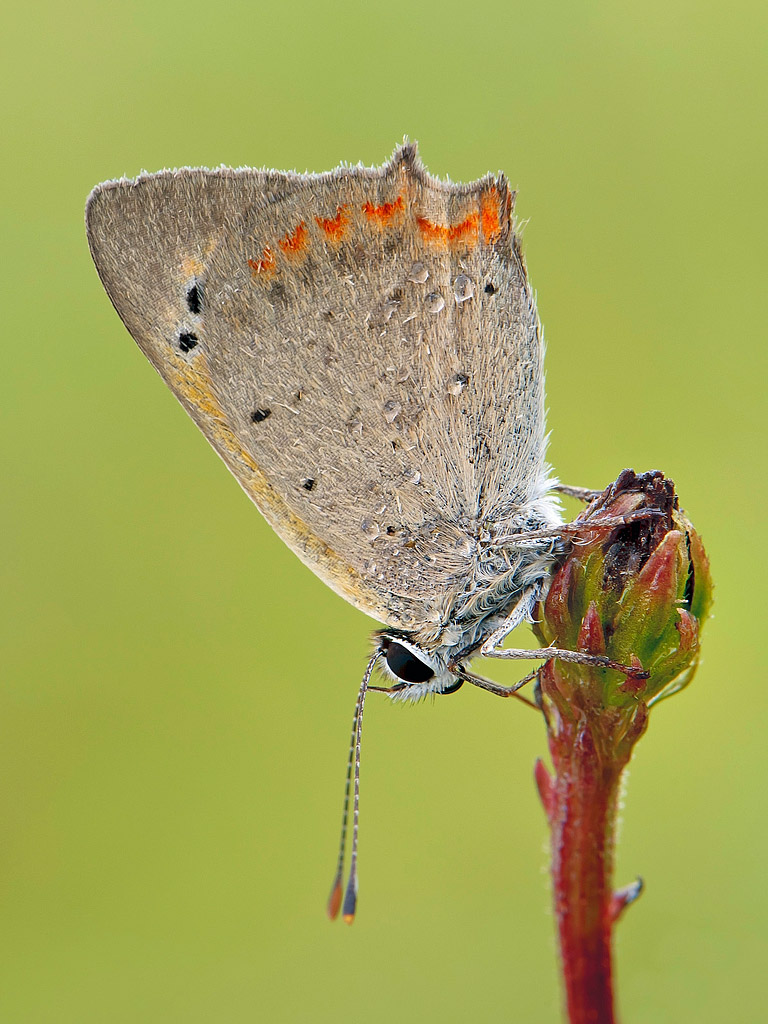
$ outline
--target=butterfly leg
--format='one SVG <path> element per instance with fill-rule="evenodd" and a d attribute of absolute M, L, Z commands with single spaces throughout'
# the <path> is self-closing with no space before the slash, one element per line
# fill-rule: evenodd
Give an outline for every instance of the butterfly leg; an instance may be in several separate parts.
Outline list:
<path fill-rule="evenodd" d="M 616 516 L 607 516 L 589 521 L 577 520 L 554 527 L 496 537 L 493 542 L 496 547 L 535 547 L 547 540 L 562 538 L 571 540 L 586 531 L 598 528 L 605 530 L 629 525 L 634 522 L 665 515 L 661 510 L 650 508 L 643 508 Z M 577 539 L 572 543 L 578 543 Z"/>
<path fill-rule="evenodd" d="M 538 710 L 537 704 L 533 701 L 528 699 L 518 692 L 525 685 L 535 679 L 539 672 L 538 668 L 528 674 L 511 686 L 504 686 L 493 680 L 472 673 L 458 666 L 450 666 L 452 670 L 456 672 L 462 682 L 465 682 L 504 698 L 513 697 Z"/>
<path fill-rule="evenodd" d="M 554 658 L 567 662 L 597 667 L 614 669 L 634 678 L 647 678 L 649 673 L 643 670 L 624 665 L 604 656 L 592 655 L 578 651 L 570 651 L 552 647 L 532 649 L 501 648 L 501 644 L 515 628 L 530 617 L 530 612 L 539 597 L 538 588 L 534 587 L 525 592 L 522 597 L 499 627 L 486 639 L 480 650 L 482 656 L 513 660 L 534 659 L 548 660 Z"/>
<path fill-rule="evenodd" d="M 370 691 L 382 692 L 388 694 L 393 694 L 406 688 L 408 684 L 404 682 L 399 683 L 391 686 L 380 686 L 370 685 L 366 688 Z"/>
<path fill-rule="evenodd" d="M 588 503 L 592 501 L 601 495 L 604 491 L 595 490 L 579 487 L 575 487 L 558 483 L 551 489 L 566 496 Z"/>

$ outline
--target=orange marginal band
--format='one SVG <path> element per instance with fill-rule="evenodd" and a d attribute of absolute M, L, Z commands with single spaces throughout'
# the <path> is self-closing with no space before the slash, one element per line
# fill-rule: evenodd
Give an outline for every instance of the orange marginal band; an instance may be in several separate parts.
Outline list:
<path fill-rule="evenodd" d="M 481 214 L 483 234 L 487 243 L 492 243 L 498 240 L 501 233 L 501 229 L 499 211 L 499 197 L 497 188 L 495 186 L 481 196 Z"/>
<path fill-rule="evenodd" d="M 248 259 L 248 264 L 255 274 L 260 274 L 275 270 L 275 263 L 274 254 L 268 246 L 264 248 L 260 259 L 256 260 Z"/>
<path fill-rule="evenodd" d="M 403 196 L 400 194 L 395 202 L 381 204 L 383 205 L 376 206 L 369 202 L 363 204 L 362 209 L 369 221 L 377 223 L 382 227 L 389 223 L 396 214 L 403 212 L 405 206 Z"/>
<path fill-rule="evenodd" d="M 422 217 L 416 217 L 417 224 L 422 233 L 424 240 L 446 245 L 462 242 L 476 243 L 480 218 L 477 212 L 473 212 L 462 221 L 451 225 L 440 225 Z"/>
<path fill-rule="evenodd" d="M 347 214 L 347 208 L 344 206 L 339 206 L 335 217 L 328 219 L 317 217 L 315 218 L 316 222 L 323 232 L 333 241 L 340 241 L 345 233 L 349 222 L 349 218 Z"/>
<path fill-rule="evenodd" d="M 297 255 L 305 248 L 308 242 L 308 233 L 305 221 L 301 221 L 296 227 L 292 233 L 288 233 L 277 242 L 282 251 L 289 257 Z"/>

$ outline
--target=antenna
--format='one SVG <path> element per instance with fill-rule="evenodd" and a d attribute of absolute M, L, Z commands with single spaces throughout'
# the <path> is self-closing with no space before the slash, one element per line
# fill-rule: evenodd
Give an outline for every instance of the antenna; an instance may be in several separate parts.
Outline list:
<path fill-rule="evenodd" d="M 351 925 L 355 915 L 357 892 L 357 864 L 359 821 L 359 788 L 362 724 L 366 693 L 374 666 L 381 656 L 381 651 L 377 651 L 369 661 L 359 689 L 354 712 L 347 766 L 340 841 L 337 868 L 327 906 L 328 917 L 335 920 L 341 908 L 344 920 Z M 350 862 L 350 874 L 342 905 L 342 884 L 349 814 L 350 794 L 354 777 L 352 824 L 352 840 Z"/>

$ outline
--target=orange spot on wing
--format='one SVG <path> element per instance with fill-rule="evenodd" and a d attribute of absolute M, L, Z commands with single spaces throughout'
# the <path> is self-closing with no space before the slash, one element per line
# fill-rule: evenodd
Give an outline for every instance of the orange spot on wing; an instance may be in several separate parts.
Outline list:
<path fill-rule="evenodd" d="M 470 240 L 477 241 L 479 218 L 478 213 L 474 212 L 458 224 L 452 225 L 448 228 L 448 243 Z"/>
<path fill-rule="evenodd" d="M 421 231 L 425 241 L 429 241 L 447 244 L 447 227 L 435 223 L 423 217 L 416 217 L 418 227 Z"/>
<path fill-rule="evenodd" d="M 396 214 L 402 213 L 405 207 L 403 196 L 399 195 L 396 201 L 382 204 L 377 206 L 369 202 L 363 204 L 362 209 L 369 221 L 373 223 L 377 223 L 382 227 L 389 223 Z"/>
<path fill-rule="evenodd" d="M 305 221 L 301 221 L 296 227 L 292 233 L 288 233 L 277 242 L 282 251 L 289 257 L 297 255 L 305 248 L 308 243 L 308 233 Z"/>
<path fill-rule="evenodd" d="M 315 217 L 316 222 L 329 238 L 334 241 L 340 241 L 346 231 L 349 221 L 346 206 L 339 206 L 335 217 L 330 219 Z"/>
<path fill-rule="evenodd" d="M 252 272 L 257 275 L 269 272 L 274 271 L 275 267 L 275 263 L 274 254 L 268 246 L 264 248 L 260 259 L 256 260 L 248 259 L 248 264 L 251 268 Z"/>
<path fill-rule="evenodd" d="M 497 189 L 494 185 L 488 192 L 484 193 L 481 199 L 481 214 L 483 234 L 487 243 L 497 242 L 501 234 L 501 229 L 499 209 L 499 197 Z"/>
<path fill-rule="evenodd" d="M 417 217 L 416 221 L 425 241 L 446 245 L 455 244 L 464 242 L 474 244 L 477 239 L 479 223 L 479 214 L 474 212 L 462 221 L 451 225 L 441 225 L 422 217 Z"/>

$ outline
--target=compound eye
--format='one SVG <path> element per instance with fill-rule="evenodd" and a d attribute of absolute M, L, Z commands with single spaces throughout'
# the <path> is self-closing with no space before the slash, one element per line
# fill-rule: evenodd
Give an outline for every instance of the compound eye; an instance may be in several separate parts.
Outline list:
<path fill-rule="evenodd" d="M 422 683 L 433 677 L 434 671 L 424 662 L 415 655 L 410 649 L 395 641 L 390 641 L 386 651 L 386 663 L 395 676 L 408 683 Z"/>

